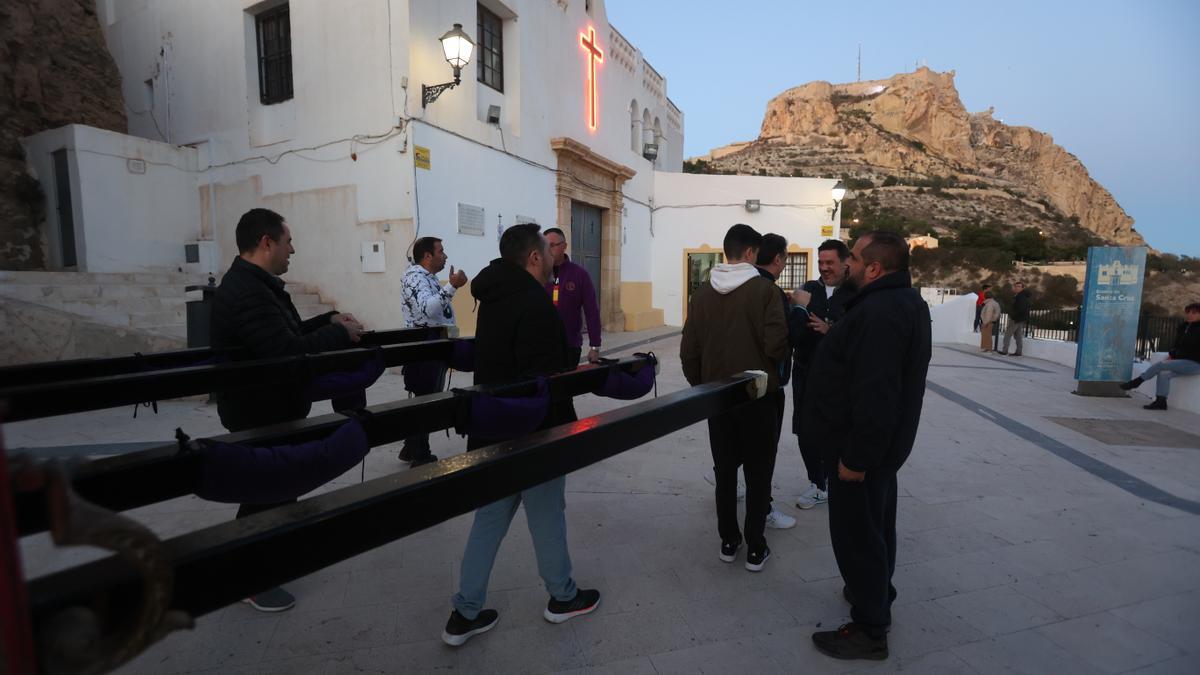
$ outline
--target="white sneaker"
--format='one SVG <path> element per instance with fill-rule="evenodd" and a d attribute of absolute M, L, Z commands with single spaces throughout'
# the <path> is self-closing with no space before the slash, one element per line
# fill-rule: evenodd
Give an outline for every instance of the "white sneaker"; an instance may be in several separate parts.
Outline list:
<path fill-rule="evenodd" d="M 744 481 L 739 477 L 737 491 L 737 501 L 744 501 L 746 494 L 746 487 Z M 705 472 L 703 475 L 704 480 L 709 484 L 715 486 L 715 478 L 711 472 Z"/>
<path fill-rule="evenodd" d="M 765 525 L 767 528 L 780 529 L 788 529 L 794 527 L 797 522 L 795 518 L 787 515 L 772 506 L 772 510 L 766 517 Z"/>
<path fill-rule="evenodd" d="M 814 483 L 810 483 L 810 487 L 797 497 L 796 506 L 798 508 L 806 510 L 827 502 L 828 498 L 827 492 L 818 488 Z"/>

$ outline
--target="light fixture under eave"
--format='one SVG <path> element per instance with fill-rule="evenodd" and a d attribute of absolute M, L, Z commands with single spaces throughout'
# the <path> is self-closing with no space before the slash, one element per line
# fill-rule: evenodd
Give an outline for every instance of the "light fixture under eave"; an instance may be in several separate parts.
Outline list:
<path fill-rule="evenodd" d="M 836 220 L 836 215 L 841 202 L 844 198 L 847 191 L 845 184 L 840 179 L 833 187 L 831 190 L 831 194 L 834 204 L 834 205 L 831 211 L 831 220 Z"/>
<path fill-rule="evenodd" d="M 761 206 L 759 199 L 746 199 L 744 205 L 746 211 L 751 213 L 759 211 Z"/>
<path fill-rule="evenodd" d="M 644 143 L 643 148 L 643 152 L 642 154 L 644 158 L 652 162 L 657 158 L 659 147 L 657 143 Z"/>
<path fill-rule="evenodd" d="M 461 71 L 469 63 L 475 44 L 462 29 L 462 24 L 455 23 L 452 29 L 439 38 L 446 61 L 451 65 L 455 79 L 451 82 L 435 85 L 422 85 L 422 108 L 435 101 L 445 90 L 455 87 L 461 83 Z"/>

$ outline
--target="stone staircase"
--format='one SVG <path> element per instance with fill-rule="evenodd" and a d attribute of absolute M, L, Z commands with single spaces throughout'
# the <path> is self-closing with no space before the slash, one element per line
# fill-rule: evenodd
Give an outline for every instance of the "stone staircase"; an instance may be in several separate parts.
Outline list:
<path fill-rule="evenodd" d="M 186 293 L 185 286 L 207 284 L 207 276 L 169 272 L 137 273 L 91 273 L 24 271 L 0 271 L 0 304 L 8 300 L 25 306 L 32 305 L 81 318 L 92 324 L 110 326 L 115 330 L 145 333 L 158 338 L 166 338 L 180 347 L 186 344 L 186 301 L 200 298 L 200 292 Z M 305 318 L 333 309 L 322 301 L 317 291 L 300 283 L 289 283 L 287 288 L 301 316 Z"/>

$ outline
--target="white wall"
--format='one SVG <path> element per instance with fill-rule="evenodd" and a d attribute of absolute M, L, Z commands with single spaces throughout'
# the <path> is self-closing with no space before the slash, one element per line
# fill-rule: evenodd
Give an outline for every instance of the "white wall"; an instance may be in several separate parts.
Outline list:
<path fill-rule="evenodd" d="M 660 123 L 665 151 L 656 164 L 669 170 L 682 168 L 683 115 L 668 102 L 666 84 L 635 48 L 608 27 L 603 1 L 558 3 L 535 0 L 483 0 L 504 19 L 505 90 L 500 93 L 476 81 L 477 55 L 462 73 L 462 83 L 423 109 L 420 87 L 449 81 L 452 75 L 437 38 L 457 22 L 472 36 L 476 30 L 476 0 L 339 0 L 293 0 L 289 1 L 295 98 L 269 107 L 259 104 L 253 17 L 266 3 L 255 0 L 101 0 L 100 13 L 110 48 L 121 72 L 131 134 L 195 146 L 201 172 L 192 188 L 201 192 L 203 234 L 217 240 L 223 261 L 237 253 L 232 234 L 239 214 L 254 206 L 276 207 L 291 223 L 298 247 L 289 277 L 315 284 L 340 307 L 383 322 L 389 319 L 406 251 L 416 233 L 444 236 L 453 263 L 474 273 L 496 254 L 496 214 L 509 226 L 517 215 L 534 217 L 544 227 L 558 225 L 555 207 L 552 138 L 567 136 L 637 173 L 624 187 L 628 195 L 623 266 L 629 280 L 651 281 L 650 216 L 647 206 L 654 188 L 654 165 L 630 145 L 630 101 Z M 591 25 L 606 56 L 598 68 L 600 124 L 594 132 L 587 127 L 585 89 L 588 62 L 578 37 Z M 457 235 L 457 206 L 460 201 L 485 207 L 488 232 L 483 238 Z M 388 272 L 365 276 L 357 260 L 361 241 L 385 241 Z M 413 170 L 413 145 L 430 148 L 432 170 Z M 490 102 L 503 107 L 499 128 L 483 119 Z M 391 136 L 377 145 L 361 137 L 381 134 Z M 502 153 L 520 156 L 541 168 Z"/>
<path fill-rule="evenodd" d="M 440 130 L 418 124 L 414 126 L 414 142 L 430 149 L 430 170 L 417 169 L 416 178 L 420 205 L 419 236 L 433 235 L 443 239 L 451 264 L 466 271 L 472 277 L 498 255 L 499 223 L 506 227 L 517 223 L 517 215 L 532 218 L 545 229 L 556 225 L 555 175 L 550 171 L 523 163 L 507 155 L 458 138 Z M 458 234 L 458 206 L 459 202 L 484 207 L 484 236 Z"/>
<path fill-rule="evenodd" d="M 809 278 L 816 278 L 815 249 L 828 237 L 821 235 L 821 226 L 834 225 L 833 238 L 839 234 L 838 223 L 831 220 L 829 209 L 833 204 L 830 191 L 836 181 L 832 179 L 725 176 L 655 172 L 652 251 L 653 306 L 663 309 L 665 322 L 670 325 L 682 325 L 684 297 L 684 250 L 706 245 L 720 251 L 726 230 L 733 224 L 744 223 L 763 233 L 774 232 L 786 237 L 789 244 L 811 250 L 809 261 Z M 743 208 L 746 199 L 759 199 L 762 205 L 759 211 L 752 213 Z"/>
<path fill-rule="evenodd" d="M 197 190 L 198 171 L 196 151 L 80 125 L 73 125 L 36 134 L 23 140 L 27 156 L 47 194 L 47 232 L 58 232 L 54 176 L 51 152 L 66 148 L 72 169 L 71 187 L 79 270 L 89 272 L 116 272 L 170 270 L 185 267 L 184 245 L 200 238 L 200 211 Z M 140 166 L 144 173 L 133 172 Z M 57 241 L 50 247 L 56 250 Z"/>
<path fill-rule="evenodd" d="M 977 294 L 972 293 L 953 298 L 942 304 L 931 306 L 930 311 L 932 322 L 932 339 L 933 343 L 956 344 L 966 344 L 978 347 L 979 335 L 973 332 L 973 327 Z"/>

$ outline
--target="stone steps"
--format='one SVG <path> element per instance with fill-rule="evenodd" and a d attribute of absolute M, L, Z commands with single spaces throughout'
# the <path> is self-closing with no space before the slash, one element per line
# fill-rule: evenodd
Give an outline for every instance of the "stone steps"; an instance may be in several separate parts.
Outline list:
<path fill-rule="evenodd" d="M 80 317 L 89 321 L 119 329 L 134 329 L 181 339 L 186 337 L 187 301 L 201 299 L 200 291 L 186 292 L 186 286 L 207 285 L 206 276 L 175 273 L 97 273 L 0 271 L 0 303 L 6 299 L 38 306 Z M 287 283 L 287 290 L 303 319 L 333 310 L 322 299 L 315 288 L 301 283 Z"/>

